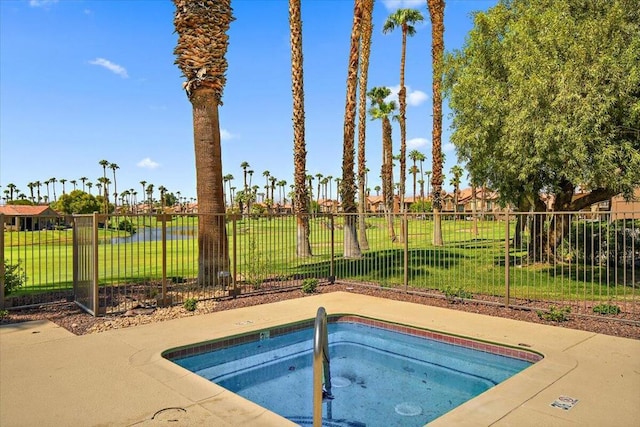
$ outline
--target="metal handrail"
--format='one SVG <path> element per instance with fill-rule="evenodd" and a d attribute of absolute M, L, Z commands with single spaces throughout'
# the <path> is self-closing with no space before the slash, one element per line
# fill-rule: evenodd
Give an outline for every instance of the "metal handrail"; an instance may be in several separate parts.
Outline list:
<path fill-rule="evenodd" d="M 322 403 L 324 398 L 333 399 L 331 392 L 331 384 L 328 345 L 327 316 L 324 307 L 319 307 L 316 316 L 314 328 L 313 376 L 313 427 L 322 427 Z M 322 383 L 324 378 L 324 388 Z"/>

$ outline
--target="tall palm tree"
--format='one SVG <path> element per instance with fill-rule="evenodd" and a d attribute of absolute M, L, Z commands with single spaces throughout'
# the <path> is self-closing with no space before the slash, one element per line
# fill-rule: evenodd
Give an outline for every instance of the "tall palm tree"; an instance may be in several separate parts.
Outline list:
<path fill-rule="evenodd" d="M 240 166 L 243 170 L 244 184 L 244 191 L 246 192 L 249 187 L 247 185 L 247 170 L 250 166 L 248 162 L 244 161 L 240 164 Z"/>
<path fill-rule="evenodd" d="M 313 175 L 308 175 L 307 174 L 306 179 L 308 186 L 307 190 L 308 188 L 309 201 L 308 201 L 310 213 L 313 213 L 313 179 L 314 179 Z"/>
<path fill-rule="evenodd" d="M 63 178 L 58 181 L 62 184 L 62 193 L 63 195 L 66 194 L 65 184 L 67 181 L 67 180 Z"/>
<path fill-rule="evenodd" d="M 49 180 L 45 180 L 44 183 L 46 187 L 46 191 L 47 193 L 46 197 L 47 199 L 47 203 L 50 199 L 50 189 L 49 184 L 52 182 Z M 11 200 L 13 200 L 13 195 L 11 195 Z"/>
<path fill-rule="evenodd" d="M 377 184 L 374 188 L 374 189 L 376 192 L 376 196 L 379 196 L 379 191 L 380 193 L 381 187 L 378 185 Z"/>
<path fill-rule="evenodd" d="M 14 197 L 14 193 L 17 192 L 17 187 L 14 183 L 10 183 L 6 186 L 9 191 L 9 200 L 12 201 L 13 201 Z"/>
<path fill-rule="evenodd" d="M 229 271 L 229 257 L 226 230 L 224 193 L 223 189 L 221 144 L 218 106 L 222 104 L 222 95 L 226 79 L 227 62 L 225 57 L 228 45 L 228 29 L 233 18 L 230 0 L 174 0 L 176 11 L 174 17 L 174 26 L 179 38 L 174 51 L 176 62 L 186 80 L 183 86 L 192 105 L 197 183 L 197 197 L 199 205 L 198 238 L 199 255 L 198 264 L 198 281 L 202 284 L 215 284 L 221 271 Z"/>
<path fill-rule="evenodd" d="M 389 96 L 391 92 L 389 88 L 383 87 L 374 87 L 367 93 L 371 101 L 371 106 L 369 113 L 372 118 L 381 120 L 382 124 L 382 137 L 383 155 L 381 172 L 382 184 L 382 189 L 385 212 L 387 219 L 389 238 L 393 241 L 397 240 L 393 224 L 393 182 L 392 178 L 393 170 L 392 137 L 392 130 L 390 117 L 394 115 L 396 108 L 395 101 L 385 102 L 385 98 Z"/>
<path fill-rule="evenodd" d="M 464 170 L 458 165 L 454 165 L 451 169 L 452 177 L 450 183 L 454 188 L 454 213 L 456 213 L 458 209 L 458 200 L 460 188 L 461 178 L 464 172 Z"/>
<path fill-rule="evenodd" d="M 322 173 L 317 173 L 315 176 L 317 180 L 317 195 L 316 197 L 318 205 L 320 203 L 321 193 L 320 188 L 321 190 L 321 182 L 323 178 L 324 177 Z"/>
<path fill-rule="evenodd" d="M 109 166 L 113 173 L 113 182 L 114 188 L 113 186 L 114 192 L 113 191 L 114 199 L 114 205 L 118 206 L 117 205 L 117 199 L 118 191 L 117 193 L 116 173 L 116 169 L 120 169 L 118 165 L 114 163 L 110 163 Z"/>
<path fill-rule="evenodd" d="M 82 183 L 82 191 L 85 192 L 86 190 L 85 191 L 86 185 L 87 180 L 88 182 L 88 178 L 83 176 L 84 177 L 79 178 L 79 179 Z"/>
<path fill-rule="evenodd" d="M 35 204 L 34 189 L 36 185 L 35 182 L 29 182 L 27 185 L 30 191 L 30 196 L 31 202 Z"/>
<path fill-rule="evenodd" d="M 165 195 L 167 191 L 167 188 L 162 185 L 158 187 L 160 194 L 161 212 L 164 213 L 165 203 Z"/>
<path fill-rule="evenodd" d="M 360 248 L 363 251 L 369 250 L 369 245 L 366 230 L 366 196 L 365 192 L 366 180 L 366 120 L 368 73 L 371 45 L 372 30 L 373 26 L 372 21 L 374 0 L 364 0 L 363 5 L 363 14 L 360 43 L 360 72 L 359 79 L 358 133 L 358 214 L 358 233 Z"/>
<path fill-rule="evenodd" d="M 91 188 L 93 187 L 93 183 L 89 181 L 89 182 L 86 183 L 86 187 L 88 188 L 88 194 L 91 194 Z"/>
<path fill-rule="evenodd" d="M 441 217 L 440 213 L 442 208 L 442 185 L 443 179 L 442 172 L 443 162 L 441 142 L 442 134 L 442 99 L 441 90 L 443 75 L 444 33 L 444 14 L 445 0 L 427 0 L 428 9 L 432 25 L 432 65 L 433 77 L 432 81 L 433 95 L 433 103 L 432 150 L 433 176 L 431 181 L 433 189 L 432 194 L 432 202 L 434 217 L 434 229 L 433 244 L 437 246 L 443 246 Z"/>
<path fill-rule="evenodd" d="M 144 200 L 144 196 L 146 193 L 146 187 L 147 181 L 145 180 L 141 180 L 140 183 L 142 187 L 142 191 L 141 196 Z"/>
<path fill-rule="evenodd" d="M 414 25 L 423 22 L 424 18 L 419 10 L 413 9 L 398 9 L 388 17 L 383 26 L 383 33 L 388 33 L 398 28 L 401 30 L 402 37 L 400 67 L 400 87 L 398 95 L 399 107 L 399 114 L 398 119 L 400 126 L 400 184 L 399 188 L 400 194 L 400 203 L 401 211 L 404 211 L 404 205 L 406 174 L 406 98 L 405 75 L 406 48 L 407 36 L 413 36 L 416 31 Z"/>
<path fill-rule="evenodd" d="M 54 199 L 54 203 L 57 199 L 56 192 L 56 185 L 57 179 L 54 177 L 53 177 L 49 180 L 52 185 Z"/>
<path fill-rule="evenodd" d="M 361 24 L 363 16 L 363 0 L 354 0 L 354 12 L 351 36 L 347 75 L 347 81 L 343 137 L 342 184 L 341 188 L 342 210 L 346 215 L 344 220 L 343 257 L 348 258 L 358 258 L 362 256 L 357 235 L 357 217 L 351 214 L 357 213 L 357 207 L 355 203 L 355 192 L 356 188 L 355 177 L 355 124 L 357 103 L 356 96 L 358 83 L 359 49 L 361 30 Z"/>
<path fill-rule="evenodd" d="M 412 165 L 409 169 L 409 173 L 413 176 L 413 200 L 415 204 L 416 196 L 417 176 L 420 172 L 418 167 L 416 165 Z"/>

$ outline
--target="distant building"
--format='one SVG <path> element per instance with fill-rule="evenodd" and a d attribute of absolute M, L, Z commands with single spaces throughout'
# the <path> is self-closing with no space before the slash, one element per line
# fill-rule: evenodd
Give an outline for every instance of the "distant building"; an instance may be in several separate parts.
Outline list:
<path fill-rule="evenodd" d="M 0 214 L 5 214 L 4 227 L 6 230 L 21 231 L 34 231 L 52 228 L 55 225 L 63 218 L 62 216 L 48 206 L 44 205 L 4 205 L 0 207 Z"/>

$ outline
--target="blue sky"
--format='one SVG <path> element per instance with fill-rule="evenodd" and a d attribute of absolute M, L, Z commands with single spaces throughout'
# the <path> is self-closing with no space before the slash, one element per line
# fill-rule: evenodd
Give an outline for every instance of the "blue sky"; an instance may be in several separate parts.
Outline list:
<path fill-rule="evenodd" d="M 131 188 L 141 192 L 141 180 L 195 197 L 195 166 L 190 104 L 181 86 L 183 80 L 174 62 L 173 3 L 168 0 L 127 1 L 5 0 L 0 2 L 0 191 L 12 182 L 28 196 L 27 182 L 52 178 L 72 180 L 85 176 L 94 183 L 102 174 L 101 159 L 118 164 L 117 177 L 118 192 Z M 233 174 L 236 187 L 242 187 L 242 162 L 246 160 L 254 171 L 254 183 L 264 185 L 263 171 L 293 184 L 292 112 L 288 12 L 287 0 L 233 0 L 235 19 L 229 32 L 227 84 L 220 109 L 224 174 Z M 352 0 L 302 0 L 307 159 L 308 173 L 341 177 L 342 139 L 348 50 L 353 7 Z M 408 87 L 407 131 L 408 151 L 415 148 L 427 155 L 425 170 L 431 169 L 431 92 L 430 25 L 425 0 L 376 0 L 368 86 L 399 87 L 400 32 L 384 35 L 381 30 L 386 17 L 400 6 L 420 9 L 426 22 L 417 26 L 417 34 L 408 40 L 405 83 Z M 445 12 L 445 49 L 459 48 L 471 27 L 471 11 L 489 9 L 497 0 L 448 0 Z M 370 189 L 379 184 L 381 149 L 381 123 L 367 120 L 367 151 Z M 443 142 L 446 161 L 444 169 L 447 189 L 449 170 L 457 161 L 445 120 Z M 399 152 L 399 129 L 394 125 L 394 152 Z M 407 177 L 407 190 L 411 192 L 411 178 Z"/>

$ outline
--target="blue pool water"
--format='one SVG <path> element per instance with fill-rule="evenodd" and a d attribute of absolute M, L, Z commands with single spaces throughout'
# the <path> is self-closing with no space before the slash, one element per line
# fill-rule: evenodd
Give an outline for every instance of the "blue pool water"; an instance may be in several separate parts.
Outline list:
<path fill-rule="evenodd" d="M 333 400 L 325 401 L 323 409 L 324 426 L 422 426 L 531 365 L 531 362 L 356 323 L 329 323 L 329 347 Z M 268 331 L 262 332 L 258 340 L 172 361 L 300 425 L 311 425 L 313 410 L 312 388 L 313 328 L 271 337 Z"/>

